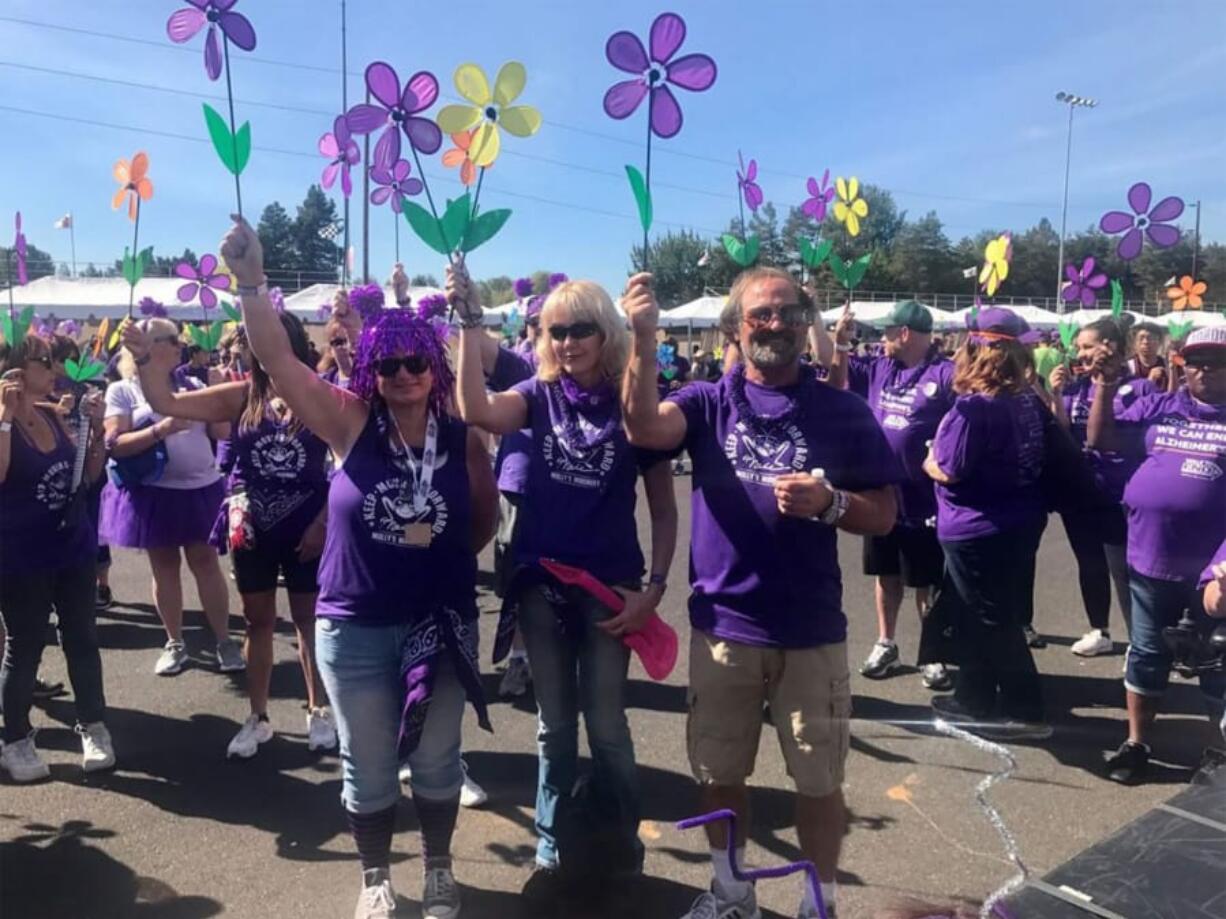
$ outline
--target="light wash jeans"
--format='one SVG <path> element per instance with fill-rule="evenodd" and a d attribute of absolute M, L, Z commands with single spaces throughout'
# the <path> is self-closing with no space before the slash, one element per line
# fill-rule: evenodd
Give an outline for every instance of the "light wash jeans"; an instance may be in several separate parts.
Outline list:
<path fill-rule="evenodd" d="M 365 625 L 347 620 L 321 618 L 316 620 L 316 652 L 319 669 L 335 716 L 339 738 L 343 781 L 341 801 L 349 811 L 360 814 L 376 812 L 392 806 L 400 797 L 397 749 L 405 686 L 400 674 L 401 648 L 410 625 Z M 450 662 L 441 657 L 435 677 L 432 697 L 418 747 L 408 758 L 412 771 L 411 785 L 414 795 L 431 800 L 450 800 L 458 794 L 463 781 L 460 753 L 462 717 L 467 698 Z"/>
<path fill-rule="evenodd" d="M 557 866 L 560 860 L 557 835 L 560 800 L 570 797 L 578 776 L 578 716 L 582 711 L 594 768 L 591 789 L 616 807 L 621 835 L 641 863 L 642 846 L 637 837 L 639 814 L 639 789 L 633 744 L 625 711 L 624 695 L 630 651 L 621 641 L 596 628 L 595 623 L 613 617 L 609 609 L 588 596 L 573 606 L 576 619 L 564 633 L 554 606 L 539 588 L 530 588 L 521 599 L 518 620 L 530 662 L 539 713 L 538 734 L 539 771 L 535 823 L 538 834 L 537 863 L 546 866 Z"/>

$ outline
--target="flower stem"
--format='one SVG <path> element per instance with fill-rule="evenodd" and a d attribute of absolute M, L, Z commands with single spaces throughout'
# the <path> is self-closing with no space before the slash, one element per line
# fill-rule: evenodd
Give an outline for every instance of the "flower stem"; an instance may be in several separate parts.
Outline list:
<path fill-rule="evenodd" d="M 234 175 L 237 211 L 240 218 L 243 216 L 242 209 L 241 188 L 239 174 L 237 170 L 238 160 L 234 106 L 228 50 L 229 40 L 222 29 L 222 37 L 229 115 L 229 123 L 231 136 L 232 150 L 236 171 Z"/>
<path fill-rule="evenodd" d="M 399 227 L 401 215 L 393 207 L 391 211 L 393 215 L 395 246 L 395 259 L 398 264 L 400 261 L 400 240 Z"/>
<path fill-rule="evenodd" d="M 647 200 L 651 201 L 651 143 L 652 139 L 651 116 L 651 99 L 649 94 L 646 147 L 645 178 L 645 184 Z M 649 228 L 644 225 L 643 238 L 643 250 L 642 271 L 650 271 L 649 256 Z"/>
<path fill-rule="evenodd" d="M 15 325 L 16 316 L 13 291 L 14 281 L 12 266 L 12 250 L 7 248 L 5 252 L 6 270 L 6 280 L 8 288 L 8 296 L 10 311 L 10 323 Z M 11 346 L 16 343 L 10 342 Z"/>
<path fill-rule="evenodd" d="M 478 205 L 484 177 L 486 171 L 486 167 L 481 167 L 479 174 L 471 211 L 470 220 L 475 220 L 478 213 Z"/>
<path fill-rule="evenodd" d="M 134 222 L 134 231 L 132 257 L 134 266 L 138 257 L 138 249 L 139 227 L 141 200 L 139 192 L 132 190 L 136 197 L 136 212 Z M 130 285 L 130 290 L 128 312 L 128 318 L 130 321 L 133 317 L 134 294 L 135 282 Z"/>
<path fill-rule="evenodd" d="M 438 215 L 426 175 L 424 172 L 418 152 L 415 146 L 410 139 L 410 147 L 427 199 L 431 213 L 439 227 L 441 236 L 443 231 L 441 220 Z M 447 256 L 450 265 L 454 266 L 454 260 L 452 252 L 448 252 Z"/>

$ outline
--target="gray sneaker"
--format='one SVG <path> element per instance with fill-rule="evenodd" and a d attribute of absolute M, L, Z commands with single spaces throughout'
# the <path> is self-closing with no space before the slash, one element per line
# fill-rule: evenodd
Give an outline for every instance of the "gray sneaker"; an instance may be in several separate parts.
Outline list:
<path fill-rule="evenodd" d="M 948 691 L 953 688 L 953 678 L 944 664 L 940 663 L 923 665 L 921 672 L 922 676 L 922 685 L 927 689 L 940 692 Z"/>
<path fill-rule="evenodd" d="M 184 642 L 180 640 L 170 639 L 166 643 L 162 652 L 155 665 L 155 674 L 163 676 L 170 676 L 179 674 L 188 660 L 188 656 L 185 647 Z"/>
<path fill-rule="evenodd" d="M 363 871 L 363 889 L 360 893 L 354 914 L 354 919 L 387 919 L 396 915 L 395 894 L 391 884 L 389 870 L 380 868 Z"/>
<path fill-rule="evenodd" d="M 223 673 L 244 671 L 247 667 L 243 657 L 241 645 L 233 639 L 227 638 L 218 641 L 216 647 L 216 657 L 219 669 Z"/>
<path fill-rule="evenodd" d="M 450 867 L 434 867 L 426 869 L 422 899 L 422 919 L 458 919 L 461 912 L 460 894 Z"/>
<path fill-rule="evenodd" d="M 761 919 L 761 913 L 756 902 L 756 893 L 751 885 L 748 895 L 739 901 L 730 901 L 725 899 L 714 882 L 711 891 L 702 894 L 694 902 L 689 911 L 680 919 Z"/>
<path fill-rule="evenodd" d="M 530 666 L 526 657 L 515 656 L 510 659 L 499 686 L 499 695 L 503 698 L 520 697 L 526 694 L 532 682 L 532 676 Z"/>
<path fill-rule="evenodd" d="M 900 667 L 899 650 L 895 642 L 882 639 L 875 643 L 871 652 L 860 669 L 861 675 L 871 679 L 884 679 Z"/>

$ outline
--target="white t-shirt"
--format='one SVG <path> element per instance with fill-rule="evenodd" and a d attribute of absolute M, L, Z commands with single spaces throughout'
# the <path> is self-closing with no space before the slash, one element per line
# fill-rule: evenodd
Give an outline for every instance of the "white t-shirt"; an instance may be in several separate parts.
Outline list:
<path fill-rule="evenodd" d="M 163 474 L 153 485 L 157 487 L 186 490 L 202 488 L 213 484 L 221 478 L 207 433 L 207 425 L 202 422 L 193 422 L 189 429 L 173 434 L 166 438 L 167 462 Z M 107 387 L 105 417 L 128 416 L 131 420 L 133 431 L 160 421 L 165 417 L 153 411 L 143 394 L 138 378 L 113 382 Z M 204 388 L 193 379 L 189 384 L 193 388 Z"/>

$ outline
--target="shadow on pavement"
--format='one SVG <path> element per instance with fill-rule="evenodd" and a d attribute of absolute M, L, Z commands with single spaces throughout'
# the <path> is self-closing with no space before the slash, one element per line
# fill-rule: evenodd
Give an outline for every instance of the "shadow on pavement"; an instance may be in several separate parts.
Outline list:
<path fill-rule="evenodd" d="M 42 919 L 202 919 L 222 913 L 222 903 L 207 897 L 180 895 L 162 881 L 140 876 L 108 854 L 88 844 L 88 840 L 110 838 L 116 833 L 79 820 L 66 822 L 60 827 L 30 822 L 20 828 L 26 833 L 0 845 L 0 857 L 5 879 L 0 891 L 0 915 L 8 917 L 38 917 Z"/>

